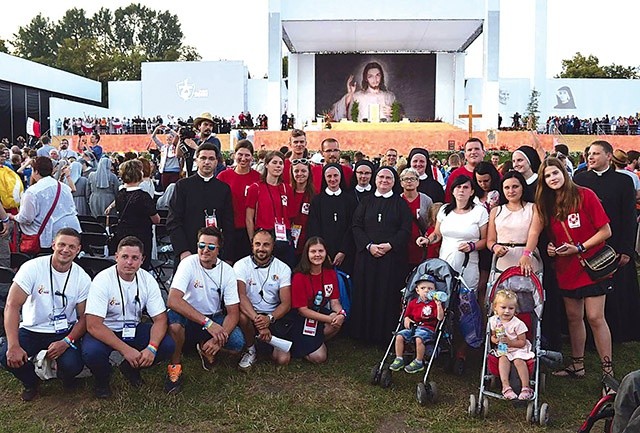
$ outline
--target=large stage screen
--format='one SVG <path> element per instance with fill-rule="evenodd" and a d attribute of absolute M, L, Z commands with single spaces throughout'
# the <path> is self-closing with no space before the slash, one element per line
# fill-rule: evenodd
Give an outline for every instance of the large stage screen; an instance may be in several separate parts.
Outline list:
<path fill-rule="evenodd" d="M 434 119 L 435 111 L 435 92 L 436 54 L 328 54 L 315 56 L 315 105 L 317 114 L 330 113 L 335 121 L 345 118 L 351 119 L 351 109 L 353 101 L 358 101 L 359 121 L 381 119 L 391 120 L 391 106 L 395 100 L 400 103 L 403 116 L 413 121 L 430 121 Z"/>

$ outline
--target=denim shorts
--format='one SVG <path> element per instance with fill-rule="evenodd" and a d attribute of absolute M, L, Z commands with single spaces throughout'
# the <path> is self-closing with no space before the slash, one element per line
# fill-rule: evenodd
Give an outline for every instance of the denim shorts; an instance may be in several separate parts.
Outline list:
<path fill-rule="evenodd" d="M 429 342 L 435 340 L 435 332 L 425 327 L 418 327 L 411 329 L 403 329 L 396 334 L 402 336 L 405 342 L 409 342 L 413 341 L 417 338 L 420 338 L 424 343 Z"/>
<path fill-rule="evenodd" d="M 169 324 L 179 324 L 185 328 L 185 343 L 189 342 L 194 344 L 202 340 L 207 340 L 211 337 L 208 331 L 202 329 L 202 325 L 191 321 L 185 317 L 174 311 L 168 309 L 168 320 Z M 240 329 L 237 325 L 231 333 L 224 347 L 224 349 L 235 352 L 238 352 L 242 350 L 245 344 L 244 337 Z M 207 316 L 217 324 L 222 326 L 225 317 L 222 313 L 211 316 Z"/>

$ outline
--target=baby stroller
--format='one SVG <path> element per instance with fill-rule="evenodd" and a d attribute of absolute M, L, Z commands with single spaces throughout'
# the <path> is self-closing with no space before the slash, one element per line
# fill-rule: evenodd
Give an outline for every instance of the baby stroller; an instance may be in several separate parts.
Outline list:
<path fill-rule="evenodd" d="M 417 385 L 416 396 L 419 403 L 424 406 L 428 401 L 433 402 L 437 401 L 438 393 L 436 383 L 428 380 L 435 360 L 440 354 L 446 355 L 445 366 L 451 366 L 453 362 L 453 355 L 452 334 L 454 305 L 458 297 L 459 282 L 467 286 L 457 272 L 452 269 L 448 263 L 440 259 L 428 259 L 416 267 L 407 278 L 406 287 L 402 290 L 403 296 L 402 302 L 403 308 L 396 329 L 380 363 L 372 368 L 370 380 L 372 385 L 380 384 L 381 387 L 386 388 L 392 384 L 392 372 L 386 363 L 392 353 L 397 332 L 403 329 L 403 319 L 409 301 L 416 296 L 415 289 L 415 284 L 418 278 L 425 274 L 432 275 L 436 281 L 436 291 L 446 292 L 449 298 L 442 304 L 445 313 L 444 319 L 438 322 L 435 334 L 435 340 L 427 342 L 425 356 L 429 358 L 425 365 L 425 374 L 422 382 Z M 466 266 L 468 259 L 468 254 L 464 264 Z"/>
<path fill-rule="evenodd" d="M 604 419 L 604 433 L 612 433 L 613 421 L 615 413 L 614 405 L 616 394 L 614 393 L 609 393 L 600 398 L 578 431 L 578 433 L 589 433 L 597 422 Z M 617 391 L 620 384 L 611 376 L 605 376 L 602 382 L 614 391 Z"/>
<path fill-rule="evenodd" d="M 549 417 L 549 407 L 546 402 L 539 406 L 539 390 L 544 387 L 544 375 L 540 371 L 540 357 L 548 354 L 540 348 L 541 335 L 541 321 L 544 298 L 544 292 L 540 282 L 542 276 L 534 273 L 526 277 L 518 265 L 503 271 L 494 282 L 488 284 L 486 302 L 488 316 L 492 315 L 492 302 L 498 290 L 507 289 L 516 293 L 518 297 L 519 312 L 517 316 L 528 326 L 527 339 L 532 342 L 532 347 L 535 357 L 527 362 L 530 378 L 530 386 L 533 390 L 533 396 L 527 406 L 526 418 L 528 422 L 539 422 L 543 427 L 547 424 Z M 482 415 L 484 417 L 488 416 L 489 404 L 488 397 L 505 400 L 501 393 L 490 391 L 488 387 L 499 379 L 498 364 L 498 357 L 491 353 L 491 328 L 487 320 L 485 336 L 484 357 L 478 397 L 471 393 L 469 401 L 468 414 L 472 416 Z M 520 390 L 520 381 L 515 368 L 511 368 L 510 380 L 512 387 L 517 394 Z M 548 353 L 554 356 L 556 353 Z"/>

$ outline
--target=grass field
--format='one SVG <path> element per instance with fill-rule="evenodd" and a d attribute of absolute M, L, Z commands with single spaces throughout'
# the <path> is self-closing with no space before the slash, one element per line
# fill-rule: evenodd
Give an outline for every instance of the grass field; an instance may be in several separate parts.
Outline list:
<path fill-rule="evenodd" d="M 550 405 L 551 423 L 546 429 L 525 422 L 525 409 L 491 399 L 488 419 L 472 419 L 466 414 L 470 393 L 477 393 L 481 366 L 479 354 L 470 355 L 466 374 L 461 377 L 449 376 L 438 366 L 430 377 L 439 386 L 440 402 L 422 407 L 414 400 L 415 389 L 422 376 L 394 373 L 394 384 L 388 389 L 371 386 L 369 382 L 370 369 L 381 358 L 382 350 L 356 345 L 347 338 L 329 342 L 330 360 L 324 365 L 316 366 L 297 360 L 285 368 L 279 368 L 262 359 L 248 375 L 235 369 L 237 360 L 222 357 L 214 372 L 202 371 L 197 355 L 187 355 L 184 365 L 186 382 L 183 393 L 168 397 L 162 390 L 166 366 L 160 365 L 142 373 L 147 383 L 141 390 L 132 390 L 118 372 L 114 374 L 112 400 L 100 401 L 92 397 L 92 379 L 84 379 L 81 387 L 76 392 L 64 394 L 59 381 L 50 381 L 42 386 L 40 396 L 29 404 L 19 400 L 21 385 L 6 371 L 0 371 L 0 432 L 163 432 L 378 432 L 382 433 L 411 432 L 575 432 L 598 399 L 600 370 L 595 353 L 587 354 L 587 378 L 580 380 L 563 379 L 547 376 L 547 390 L 540 400 Z M 615 345 L 616 372 L 618 377 L 638 367 L 640 359 L 640 343 Z"/>

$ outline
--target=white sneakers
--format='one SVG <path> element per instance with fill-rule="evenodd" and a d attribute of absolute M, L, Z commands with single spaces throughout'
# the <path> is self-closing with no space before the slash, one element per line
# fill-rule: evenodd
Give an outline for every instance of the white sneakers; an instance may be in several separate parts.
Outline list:
<path fill-rule="evenodd" d="M 251 368 L 255 363 L 257 359 L 257 355 L 255 346 L 251 346 L 246 350 L 242 356 L 241 360 L 239 362 L 238 366 L 240 370 L 247 370 Z"/>

